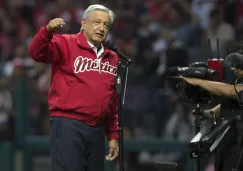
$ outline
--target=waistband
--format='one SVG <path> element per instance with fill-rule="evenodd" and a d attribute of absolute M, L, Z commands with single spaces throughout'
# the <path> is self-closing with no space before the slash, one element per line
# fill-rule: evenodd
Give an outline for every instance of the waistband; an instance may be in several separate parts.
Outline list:
<path fill-rule="evenodd" d="M 53 117 L 57 116 L 60 117 L 64 117 L 77 120 L 81 121 L 91 126 L 96 126 L 105 125 L 107 118 L 103 117 L 98 117 L 87 114 L 78 113 L 70 111 L 63 111 L 57 110 L 54 110 L 50 111 L 50 116 Z"/>

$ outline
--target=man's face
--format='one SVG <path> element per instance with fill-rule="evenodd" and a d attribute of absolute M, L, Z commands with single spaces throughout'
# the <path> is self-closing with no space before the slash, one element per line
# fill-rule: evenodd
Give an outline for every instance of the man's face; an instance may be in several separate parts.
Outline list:
<path fill-rule="evenodd" d="M 104 11 L 96 10 L 98 11 L 93 11 L 89 17 L 85 19 L 82 19 L 82 25 L 83 31 L 85 35 L 88 40 L 89 41 L 96 46 L 98 46 L 106 39 L 111 25 L 111 21 L 108 13 Z"/>
<path fill-rule="evenodd" d="M 243 76 L 243 70 L 239 70 L 233 67 L 230 69 L 235 73 L 236 73 L 238 78 L 242 78 Z"/>

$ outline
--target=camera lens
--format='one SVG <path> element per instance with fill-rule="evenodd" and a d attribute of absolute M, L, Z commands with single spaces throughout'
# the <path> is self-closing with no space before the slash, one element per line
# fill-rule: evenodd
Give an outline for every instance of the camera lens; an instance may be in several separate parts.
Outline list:
<path fill-rule="evenodd" d="M 169 93 L 171 94 L 180 96 L 183 95 L 186 85 L 185 81 L 183 79 L 179 78 L 169 78 L 171 79 L 166 79 L 165 82 L 165 87 L 168 92 Z"/>

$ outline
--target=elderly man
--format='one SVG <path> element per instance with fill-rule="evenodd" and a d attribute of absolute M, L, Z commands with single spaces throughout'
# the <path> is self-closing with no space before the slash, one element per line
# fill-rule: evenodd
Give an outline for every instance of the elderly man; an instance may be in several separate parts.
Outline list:
<path fill-rule="evenodd" d="M 65 26 L 64 20 L 60 18 L 56 18 L 52 20 L 35 35 L 29 46 L 29 52 L 33 59 L 38 62 L 52 64 L 51 83 L 48 97 L 48 101 L 51 118 L 50 146 L 52 165 L 52 171 L 100 171 L 104 170 L 105 134 L 109 142 L 109 155 L 105 158 L 110 161 L 115 159 L 118 155 L 119 151 L 117 139 L 118 135 L 117 94 L 115 90 L 115 78 L 117 71 L 118 57 L 116 53 L 105 48 L 102 42 L 104 42 L 115 18 L 114 13 L 106 7 L 97 4 L 89 6 L 85 12 L 81 21 L 81 31 L 77 34 L 65 34 L 61 35 L 52 33 Z"/>

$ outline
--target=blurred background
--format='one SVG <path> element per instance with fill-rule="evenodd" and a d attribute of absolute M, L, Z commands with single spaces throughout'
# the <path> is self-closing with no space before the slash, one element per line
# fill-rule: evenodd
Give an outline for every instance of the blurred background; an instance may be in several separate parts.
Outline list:
<path fill-rule="evenodd" d="M 175 162 L 179 163 L 181 171 L 192 171 L 194 163 L 189 157 L 187 143 L 195 136 L 190 112 L 194 106 L 186 106 L 176 97 L 167 94 L 164 89 L 164 75 L 166 68 L 174 66 L 188 66 L 189 62 L 206 61 L 211 57 L 208 51 L 208 38 L 211 38 L 212 57 L 218 57 L 216 52 L 217 46 L 215 41 L 219 38 L 220 46 L 220 58 L 225 58 L 226 50 L 232 42 L 243 39 L 243 0 L 237 0 L 114 0 L 7 0 L 0 0 L 0 122 L 0 161 L 1 171 L 51 171 L 48 147 L 49 123 L 49 116 L 47 102 L 47 94 L 50 82 L 50 66 L 34 62 L 28 54 L 28 44 L 39 29 L 47 24 L 52 18 L 59 17 L 64 19 L 66 24 L 62 31 L 64 33 L 78 33 L 80 29 L 80 23 L 84 11 L 90 4 L 97 3 L 105 5 L 113 10 L 117 14 L 117 19 L 108 38 L 126 54 L 132 58 L 133 62 L 129 69 L 127 88 L 124 109 L 125 171 L 138 171 L 153 170 L 153 161 Z M 213 164 L 213 157 L 207 157 L 204 161 L 204 171 L 214 171 Z M 119 164 L 115 162 L 106 164 L 107 170 L 117 170 Z"/>

